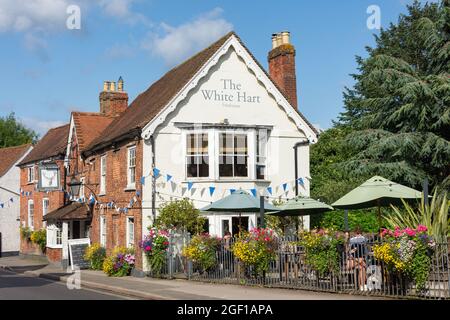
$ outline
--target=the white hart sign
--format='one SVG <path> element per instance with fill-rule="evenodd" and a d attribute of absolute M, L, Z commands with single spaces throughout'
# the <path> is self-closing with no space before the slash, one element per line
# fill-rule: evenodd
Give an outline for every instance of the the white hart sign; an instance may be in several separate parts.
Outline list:
<path fill-rule="evenodd" d="M 251 95 L 246 91 L 242 89 L 242 84 L 235 82 L 231 79 L 221 79 L 221 90 L 213 89 L 207 89 L 201 90 L 203 97 L 206 101 L 226 102 L 243 103 L 261 103 L 261 97 L 257 95 Z"/>

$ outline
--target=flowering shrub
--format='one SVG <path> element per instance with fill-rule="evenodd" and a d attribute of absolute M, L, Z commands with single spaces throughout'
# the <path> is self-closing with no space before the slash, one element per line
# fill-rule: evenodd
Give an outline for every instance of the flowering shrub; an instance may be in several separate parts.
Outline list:
<path fill-rule="evenodd" d="M 273 230 L 259 228 L 255 228 L 248 232 L 241 233 L 239 237 L 234 244 L 231 249 L 237 259 L 238 258 L 245 266 L 252 266 L 255 277 L 256 276 L 268 270 L 270 262 L 276 258 L 276 243 Z"/>
<path fill-rule="evenodd" d="M 383 229 L 382 236 L 386 239 L 385 243 L 373 246 L 374 257 L 384 262 L 389 269 L 393 272 L 399 273 L 415 281 L 418 291 L 424 290 L 429 274 L 429 268 L 431 261 L 431 255 L 435 247 L 435 241 L 427 233 L 427 227 L 420 225 L 415 229 L 408 228 L 402 229 L 396 226 L 395 230 Z"/>
<path fill-rule="evenodd" d="M 31 232 L 30 239 L 31 241 L 39 246 L 42 252 L 45 252 L 46 246 L 46 229 L 43 229 L 39 230 Z"/>
<path fill-rule="evenodd" d="M 220 247 L 220 238 L 215 237 L 211 237 L 208 233 L 202 233 L 202 234 L 194 236 L 191 241 L 187 246 L 183 248 L 183 255 L 194 262 L 199 268 L 201 272 L 208 271 L 214 267 L 217 263 L 216 254 Z"/>
<path fill-rule="evenodd" d="M 123 247 L 116 247 L 113 251 L 111 256 L 106 258 L 103 263 L 103 271 L 109 276 L 115 276 L 119 277 L 126 276 L 130 274 L 133 267 L 134 267 L 135 261 L 134 250 Z"/>
<path fill-rule="evenodd" d="M 339 259 L 340 255 L 338 249 L 344 243 L 344 239 L 338 235 L 338 233 L 331 230 L 323 229 L 319 230 L 313 230 L 310 232 L 306 232 L 302 234 L 299 244 L 305 248 L 305 262 L 318 272 L 321 277 L 331 272 L 335 272 L 339 270 Z"/>
<path fill-rule="evenodd" d="M 104 247 L 97 243 L 95 243 L 86 248 L 86 249 L 84 257 L 85 260 L 89 261 L 90 265 L 90 268 L 94 270 L 102 270 L 103 266 L 103 263 L 106 257 L 106 251 Z"/>
<path fill-rule="evenodd" d="M 148 262 L 154 275 L 158 275 L 160 274 L 164 266 L 166 258 L 166 254 L 169 244 L 169 231 L 162 229 L 160 230 L 156 228 L 150 228 L 149 234 L 145 236 L 144 240 L 141 241 L 139 245 L 145 253 Z"/>
<path fill-rule="evenodd" d="M 28 227 L 24 227 L 20 226 L 19 228 L 22 239 L 29 241 L 31 241 L 31 236 L 32 232 L 30 228 Z"/>

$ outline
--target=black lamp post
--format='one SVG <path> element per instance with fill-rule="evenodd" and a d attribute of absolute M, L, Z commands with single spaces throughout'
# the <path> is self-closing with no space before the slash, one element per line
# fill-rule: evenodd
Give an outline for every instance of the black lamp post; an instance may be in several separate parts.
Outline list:
<path fill-rule="evenodd" d="M 81 182 L 76 180 L 76 179 L 72 177 L 71 181 L 69 183 L 70 191 L 71 195 L 74 195 L 79 194 L 80 188 L 82 184 Z"/>

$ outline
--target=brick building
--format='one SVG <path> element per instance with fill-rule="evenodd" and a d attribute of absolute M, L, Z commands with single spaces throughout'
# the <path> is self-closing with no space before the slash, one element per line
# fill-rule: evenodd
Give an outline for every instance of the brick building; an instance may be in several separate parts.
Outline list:
<path fill-rule="evenodd" d="M 64 185 L 64 160 L 67 147 L 67 141 L 69 130 L 69 125 L 65 125 L 57 128 L 50 129 L 42 139 L 36 144 L 34 148 L 18 165 L 20 169 L 20 222 L 22 227 L 27 227 L 33 230 L 39 230 L 47 227 L 43 219 L 46 214 L 62 206 L 64 202 L 64 192 L 61 190 Z M 25 239 L 21 239 L 20 253 L 24 255 L 43 255 L 38 247 Z M 50 261 L 59 261 L 61 257 L 61 250 L 60 245 L 47 246 L 46 255 Z"/>

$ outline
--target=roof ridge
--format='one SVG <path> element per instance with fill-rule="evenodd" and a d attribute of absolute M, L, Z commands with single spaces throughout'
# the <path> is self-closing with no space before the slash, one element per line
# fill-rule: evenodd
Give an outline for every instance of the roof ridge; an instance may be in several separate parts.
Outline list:
<path fill-rule="evenodd" d="M 28 146 L 32 146 L 34 144 L 30 143 L 25 143 L 27 144 L 24 144 L 16 146 L 12 146 L 8 147 L 0 148 L 0 150 L 13 149 L 24 148 Z"/>

